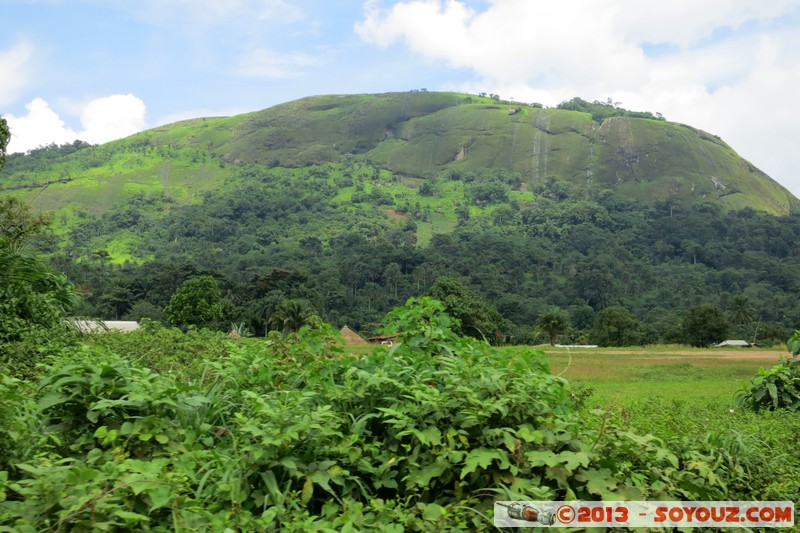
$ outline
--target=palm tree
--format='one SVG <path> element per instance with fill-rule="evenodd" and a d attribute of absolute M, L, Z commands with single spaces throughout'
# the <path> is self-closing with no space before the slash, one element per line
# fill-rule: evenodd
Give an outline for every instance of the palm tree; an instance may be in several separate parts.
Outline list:
<path fill-rule="evenodd" d="M 290 332 L 297 332 L 315 313 L 315 312 L 309 301 L 304 299 L 285 299 L 275 309 L 269 319 L 269 325 L 272 330 L 280 330 L 284 335 Z"/>
<path fill-rule="evenodd" d="M 30 253 L 30 249 L 26 245 L 13 244 L 0 240 L 0 286 L 6 295 L 22 291 L 32 291 L 37 293 L 46 294 L 50 303 L 62 312 L 67 310 L 78 302 L 79 296 L 73 285 L 69 282 L 64 274 L 52 270 L 44 261 Z"/>
<path fill-rule="evenodd" d="M 728 313 L 730 321 L 735 324 L 738 325 L 748 324 L 753 321 L 755 315 L 754 315 L 752 307 L 747 296 L 741 295 L 741 294 L 734 297 L 731 301 L 730 308 Z"/>
<path fill-rule="evenodd" d="M 554 307 L 547 310 L 539 317 L 538 324 L 538 328 L 547 334 L 550 344 L 554 345 L 559 335 L 563 333 L 568 327 L 568 317 L 566 312 L 559 308 Z"/>
<path fill-rule="evenodd" d="M 22 323 L 50 327 L 57 325 L 64 317 L 65 313 L 78 302 L 79 296 L 75 288 L 68 280 L 64 274 L 54 271 L 41 259 L 31 254 L 28 247 L 0 239 L 0 302 L 2 302 L 2 313 L 15 319 L 0 321 L 0 340 L 13 340 L 19 337 L 19 327 Z"/>

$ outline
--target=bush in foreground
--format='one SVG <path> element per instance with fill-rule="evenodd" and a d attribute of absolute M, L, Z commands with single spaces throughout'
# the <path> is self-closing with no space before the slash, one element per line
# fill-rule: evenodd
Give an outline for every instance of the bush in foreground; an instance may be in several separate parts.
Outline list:
<path fill-rule="evenodd" d="M 541 353 L 533 351 L 496 351 L 483 342 L 454 335 L 441 303 L 422 297 L 389 314 L 387 328 L 401 335 L 392 349 L 356 359 L 335 348 L 336 331 L 318 322 L 293 334 L 229 344 L 226 356 L 208 362 L 205 375 L 191 384 L 119 357 L 111 345 L 86 347 L 47 370 L 37 385 L 5 376 L 0 384 L 0 401 L 9 406 L 0 417 L 0 451 L 14 450 L 0 459 L 0 530 L 28 531 L 53 530 L 291 530 L 483 530 L 491 528 L 492 501 L 500 499 L 558 500 L 563 499 L 748 499 L 738 488 L 753 473 L 721 449 L 687 440 L 670 447 L 657 437 L 639 435 L 616 426 L 607 414 L 576 411 L 575 397 L 566 381 L 551 374 Z M 586 424 L 585 416 L 600 416 L 599 424 Z"/>
<path fill-rule="evenodd" d="M 800 360 L 797 356 L 800 351 L 800 331 L 796 331 L 792 337 L 787 341 L 787 348 L 791 354 L 792 358 L 782 358 L 779 364 L 767 369 L 760 369 L 755 377 L 737 394 L 736 401 L 737 405 L 747 407 L 755 411 L 785 409 L 791 411 L 800 411 Z"/>

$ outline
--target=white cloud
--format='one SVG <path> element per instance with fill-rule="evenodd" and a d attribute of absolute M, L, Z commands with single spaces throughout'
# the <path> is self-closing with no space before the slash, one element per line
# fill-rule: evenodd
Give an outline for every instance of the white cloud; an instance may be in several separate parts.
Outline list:
<path fill-rule="evenodd" d="M 784 155 L 791 152 L 792 139 L 800 138 L 800 121 L 792 120 L 789 111 L 796 107 L 796 89 L 800 83 L 800 33 L 783 19 L 800 15 L 800 0 L 756 2 L 749 0 L 705 0 L 700 6 L 696 1 L 644 2 L 637 0 L 492 0 L 480 11 L 459 0 L 403 0 L 381 9 L 376 2 L 366 2 L 363 19 L 354 27 L 361 40 L 382 48 L 401 44 L 425 60 L 472 72 L 478 80 L 448 88 L 479 92 L 492 92 L 522 101 L 554 105 L 575 95 L 590 100 L 612 98 L 628 108 L 663 113 L 668 119 L 687 123 L 721 136 L 736 150 L 800 197 L 800 179 L 794 161 Z M 648 55 L 648 44 L 666 45 L 664 54 Z"/>
<path fill-rule="evenodd" d="M 8 149 L 10 153 L 25 152 L 38 147 L 53 144 L 63 144 L 79 139 L 92 143 L 101 143 L 124 137 L 145 129 L 145 103 L 133 94 L 118 94 L 92 100 L 82 108 L 80 119 L 82 128 L 79 132 L 69 127 L 44 99 L 36 98 L 26 105 L 27 113 L 22 116 L 6 115 L 11 134 Z"/>
<path fill-rule="evenodd" d="M 142 130 L 146 127 L 145 115 L 146 107 L 142 99 L 130 94 L 118 94 L 96 99 L 88 103 L 84 108 L 81 114 L 82 134 L 82 140 L 92 143 L 101 143 L 127 136 Z"/>
<path fill-rule="evenodd" d="M 303 74 L 306 68 L 316 65 L 318 61 L 315 57 L 308 54 L 299 52 L 282 54 L 263 48 L 255 48 L 246 53 L 240 60 L 235 73 L 242 76 L 272 78 L 282 79 L 295 77 Z"/>
<path fill-rule="evenodd" d="M 0 50 L 0 95 L 0 108 L 9 105 L 21 95 L 23 91 L 30 83 L 31 74 L 29 65 L 34 53 L 34 49 L 32 45 L 23 41 L 16 44 L 8 50 Z"/>
<path fill-rule="evenodd" d="M 63 120 L 52 110 L 47 102 L 40 98 L 36 98 L 26 105 L 27 114 L 18 118 L 10 114 L 6 116 L 11 134 L 8 149 L 9 153 L 24 152 L 37 147 L 53 143 L 60 144 L 73 141 L 78 138 L 77 133 L 73 130 L 67 127 Z"/>

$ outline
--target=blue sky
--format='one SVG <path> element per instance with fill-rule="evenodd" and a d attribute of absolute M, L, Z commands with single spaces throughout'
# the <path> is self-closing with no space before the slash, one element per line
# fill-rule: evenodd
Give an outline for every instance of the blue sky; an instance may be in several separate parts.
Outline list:
<path fill-rule="evenodd" d="M 313 94 L 401 91 L 419 88 L 497 93 L 506 98 L 552 106 L 572 97 L 620 101 L 625 108 L 663 113 L 669 120 L 687 123 L 718 135 L 749 160 L 800 197 L 800 172 L 793 154 L 800 135 L 800 121 L 793 117 L 800 85 L 800 0 L 703 0 L 640 1 L 636 0 L 85 0 L 0 0 L 0 111 L 12 128 L 11 151 L 24 151 L 43 144 L 70 142 L 76 138 L 98 143 L 185 118 L 226 115 L 257 110 Z"/>

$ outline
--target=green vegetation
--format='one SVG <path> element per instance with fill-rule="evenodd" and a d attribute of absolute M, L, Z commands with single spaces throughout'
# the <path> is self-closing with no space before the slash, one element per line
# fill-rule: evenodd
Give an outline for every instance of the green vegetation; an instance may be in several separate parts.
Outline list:
<path fill-rule="evenodd" d="M 754 354 L 742 349 L 735 356 L 730 352 L 674 346 L 661 346 L 623 351 L 613 349 L 577 350 L 548 349 L 547 354 L 554 372 L 567 378 L 577 390 L 583 387 L 590 396 L 585 403 L 601 407 L 612 414 L 612 420 L 638 433 L 649 433 L 666 440 L 672 446 L 686 446 L 692 441 L 719 448 L 724 453 L 737 455 L 747 471 L 756 464 L 769 469 L 771 473 L 764 479 L 749 478 L 750 487 L 758 486 L 763 499 L 774 498 L 798 501 L 798 479 L 800 467 L 792 436 L 800 429 L 800 421 L 795 414 L 785 409 L 753 411 L 739 399 L 742 385 L 753 377 L 764 363 L 762 351 Z M 781 357 L 781 349 L 772 351 L 775 362 Z"/>
<path fill-rule="evenodd" d="M 701 304 L 687 309 L 682 318 L 681 326 L 683 333 L 683 338 L 691 345 L 697 347 L 706 347 L 711 345 L 726 337 L 730 327 L 729 323 L 720 310 L 709 304 Z"/>
<path fill-rule="evenodd" d="M 600 346 L 630 346 L 639 344 L 641 336 L 639 322 L 625 309 L 618 306 L 613 306 L 604 309 L 599 313 L 593 330 L 593 337 L 596 343 Z"/>
<path fill-rule="evenodd" d="M 562 309 L 554 307 L 547 310 L 538 318 L 538 328 L 545 333 L 551 346 L 555 344 L 559 336 L 567 330 L 569 321 L 569 315 Z"/>
<path fill-rule="evenodd" d="M 9 156 L 0 183 L 15 199 L 29 199 L 37 211 L 55 209 L 53 234 L 39 243 L 57 269 L 65 272 L 87 298 L 75 312 L 91 317 L 165 319 L 164 310 L 180 284 L 193 277 L 211 275 L 221 287 L 222 324 L 239 324 L 259 335 L 279 326 L 268 321 L 283 300 L 303 300 L 325 321 L 375 332 L 384 313 L 408 298 L 429 292 L 439 278 L 453 279 L 488 307 L 471 310 L 477 323 L 451 308 L 471 336 L 522 343 L 541 341 L 533 327 L 550 306 L 565 310 L 569 323 L 561 334 L 565 342 L 620 343 L 694 342 L 693 333 L 679 322 L 690 307 L 708 303 L 732 323 L 727 335 L 763 343 L 779 342 L 798 326 L 798 250 L 791 245 L 798 233 L 797 200 L 742 160 L 715 136 L 608 103 L 571 100 L 554 109 L 503 102 L 499 98 L 442 93 L 413 92 L 371 95 L 313 97 L 238 117 L 189 120 L 95 147 L 79 142 Z M 607 324 L 595 324 L 607 307 L 623 308 L 639 326 L 635 335 L 611 335 Z M 272 272 L 289 272 L 286 283 L 269 283 Z M 720 328 L 703 343 L 724 340 Z"/>
<path fill-rule="evenodd" d="M 705 304 L 731 323 L 727 331 L 719 329 L 702 342 L 721 342 L 726 336 L 764 343 L 782 342 L 799 324 L 800 304 L 791 295 L 800 289 L 799 251 L 791 245 L 800 228 L 797 216 L 776 217 L 750 210 L 724 212 L 711 204 L 643 206 L 608 190 L 588 198 L 557 179 L 534 191 L 524 191 L 517 174 L 496 170 L 441 176 L 423 196 L 417 183 L 367 165 L 325 165 L 300 169 L 270 168 L 256 165 L 239 168 L 219 188 L 192 205 L 179 205 L 164 195 L 139 195 L 97 217 L 81 210 L 54 217 L 54 234 L 37 239 L 41 248 L 48 252 L 53 266 L 65 272 L 87 297 L 75 313 L 113 319 L 165 318 L 164 310 L 181 283 L 193 277 L 211 275 L 221 287 L 222 324 L 243 323 L 250 331 L 263 336 L 274 308 L 286 299 L 305 300 L 324 321 L 374 332 L 383 314 L 406 299 L 431 291 L 439 277 L 455 281 L 486 309 L 468 305 L 476 330 L 461 311 L 451 310 L 473 336 L 522 343 L 542 342 L 533 328 L 547 308 L 559 307 L 568 314 L 568 327 L 561 332 L 565 343 L 638 344 L 696 341 L 680 321 L 691 306 Z M 595 327 L 600 314 L 608 307 L 621 307 L 638 323 L 637 334 L 609 336 L 607 326 Z M 496 203 L 472 197 L 472 184 L 485 181 L 510 187 L 509 202 Z M 427 243 L 417 237 L 424 230 Z M 629 331 L 624 323 L 616 331 Z"/>
<path fill-rule="evenodd" d="M 232 173 L 232 168 L 249 164 L 292 168 L 353 162 L 371 164 L 404 176 L 429 180 L 446 173 L 467 174 L 489 167 L 517 173 L 529 191 L 554 178 L 592 194 L 608 188 L 650 205 L 660 202 L 678 202 L 686 206 L 709 200 L 728 209 L 752 208 L 774 214 L 786 214 L 800 206 L 790 193 L 739 156 L 719 138 L 687 126 L 668 122 L 648 113 L 630 112 L 615 105 L 571 99 L 553 110 L 465 94 L 417 92 L 364 95 L 311 97 L 236 117 L 189 120 L 144 132 L 96 148 L 80 143 L 34 150 L 29 156 L 10 155 L 2 187 L 30 198 L 38 209 L 61 210 L 76 204 L 98 215 L 133 195 L 162 193 L 182 204 L 195 202 L 204 191 L 215 189 Z"/>
<path fill-rule="evenodd" d="M 597 101 L 588 102 L 577 97 L 561 103 L 556 107 L 559 109 L 578 111 L 591 114 L 593 120 L 599 123 L 610 117 L 622 117 L 643 118 L 655 120 L 665 120 L 663 116 L 659 113 L 653 114 L 649 112 L 635 112 L 619 107 L 619 103 L 615 103 L 609 98 L 605 103 Z"/>
<path fill-rule="evenodd" d="M 0 198 L 0 365 L 13 364 L 21 376 L 31 373 L 38 359 L 50 349 L 58 351 L 58 341 L 69 336 L 64 320 L 68 311 L 77 303 L 78 297 L 74 287 L 63 273 L 54 270 L 35 253 L 32 242 L 43 233 L 48 221 L 47 217 L 31 214 L 27 208 L 14 199 Z M 50 337 L 51 341 L 46 348 L 37 346 L 37 340 Z"/>
<path fill-rule="evenodd" d="M 181 284 L 171 298 L 165 310 L 165 315 L 171 323 L 183 327 L 194 326 L 199 328 L 216 326 L 222 317 L 222 309 L 218 284 L 212 276 L 200 276 L 187 280 Z"/>
<path fill-rule="evenodd" d="M 659 380 L 645 377 L 635 397 L 624 399 L 623 408 L 590 409 L 588 393 L 551 374 L 545 355 L 533 349 L 498 349 L 453 333 L 442 303 L 423 297 L 389 313 L 384 328 L 401 334 L 395 346 L 356 357 L 342 349 L 334 329 L 320 322 L 289 334 L 231 342 L 211 331 L 183 333 L 148 323 L 139 332 L 88 335 L 48 362 L 31 381 L 0 374 L 0 397 L 6 407 L 0 418 L 0 527 L 17 531 L 105 529 L 202 530 L 369 529 L 425 531 L 490 529 L 492 502 L 497 499 L 626 499 L 797 500 L 800 465 L 790 446 L 798 424 L 779 413 L 760 420 L 743 412 L 730 416 L 724 398 L 702 405 L 689 400 L 655 401 Z M 655 369 L 665 385 L 687 380 L 680 364 Z M 589 386 L 602 384 L 602 379 L 575 379 Z M 591 364 L 604 368 L 607 360 L 601 353 Z M 754 429 L 760 433 L 757 440 L 745 436 Z"/>
<path fill-rule="evenodd" d="M 720 425 L 710 432 L 682 435 L 655 421 L 653 434 L 639 431 L 622 413 L 585 407 L 589 393 L 552 374 L 543 353 L 521 348 L 501 350 L 452 331 L 460 322 L 447 316 L 444 303 L 425 297 L 411 300 L 386 315 L 383 330 L 397 334 L 395 346 L 358 356 L 344 352 L 338 331 L 315 318 L 293 334 L 294 322 L 283 321 L 284 332 L 230 342 L 218 332 L 190 329 L 186 334 L 145 321 L 140 331 L 54 338 L 55 324 L 40 325 L 35 335 L 17 340 L 39 356 L 34 367 L 12 355 L 0 369 L 0 528 L 13 531 L 65 530 L 358 530 L 376 528 L 395 531 L 488 530 L 493 501 L 500 499 L 796 500 L 800 470 L 796 456 L 773 462 L 770 450 Z M 201 315 L 220 301 L 216 282 L 210 276 L 194 276 L 175 293 L 168 314 L 191 308 L 190 316 Z M 288 270 L 275 270 L 257 279 L 264 292 L 308 291 L 308 277 Z M 786 445 L 794 425 L 772 427 L 768 443 Z M 39 278 L 25 275 L 13 281 L 21 292 L 35 291 Z M 439 283 L 472 304 L 480 302 L 450 279 Z M 290 316 L 301 300 L 284 299 L 271 314 Z M 20 320 L 36 324 L 40 310 Z M 396 268 L 386 268 L 386 276 L 397 278 Z"/>
<path fill-rule="evenodd" d="M 466 335 L 489 342 L 502 342 L 502 339 L 486 337 L 489 333 L 504 331 L 506 327 L 501 316 L 495 307 L 487 302 L 479 295 L 472 291 L 457 279 L 443 276 L 437 278 L 427 294 L 434 299 L 442 303 L 448 315 L 458 320 L 452 327 L 453 331 L 461 335 Z"/>
<path fill-rule="evenodd" d="M 10 139 L 10 132 L 8 127 L 7 122 L 4 117 L 0 116 L 0 169 L 2 169 L 5 163 L 7 146 Z"/>
<path fill-rule="evenodd" d="M 277 305 L 270 317 L 269 322 L 272 329 L 279 331 L 285 334 L 298 332 L 305 325 L 310 322 L 315 313 L 309 301 L 304 299 L 286 299 Z"/>
<path fill-rule="evenodd" d="M 800 410 L 800 360 L 797 355 L 800 351 L 800 331 L 795 331 L 787 343 L 787 348 L 792 355 L 791 359 L 782 357 L 780 363 L 768 369 L 760 369 L 757 375 L 737 394 L 736 401 L 738 406 L 746 406 L 758 412 L 764 409 L 774 410 L 779 409 L 784 409 L 795 412 Z"/>
<path fill-rule="evenodd" d="M 800 332 L 786 344 L 793 357 L 755 375 L 755 362 L 718 359 L 710 349 L 544 352 L 521 346 L 496 348 L 491 343 L 567 340 L 612 345 L 673 341 L 705 347 L 726 334 L 781 342 L 798 326 L 800 280 L 796 199 L 765 194 L 748 197 L 747 209 L 701 188 L 708 203 L 687 196 L 684 180 L 703 175 L 680 148 L 667 186 L 649 157 L 645 165 L 633 140 L 661 150 L 660 134 L 701 149 L 700 162 L 722 172 L 742 163 L 721 141 L 696 130 L 595 103 L 587 110 L 549 110 L 454 94 L 414 94 L 401 96 L 317 97 L 241 117 L 188 121 L 96 148 L 80 142 L 8 158 L 11 196 L 0 202 L 0 531 L 173 530 L 489 530 L 494 499 L 800 500 L 800 466 L 795 445 L 798 426 Z M 132 333 L 81 334 L 67 327 L 67 313 L 141 319 L 142 328 Z M 392 349 L 348 349 L 330 323 L 398 335 Z M 39 204 L 58 208 L 53 234 L 45 231 L 50 217 L 34 214 L 18 199 L 34 191 Z M 557 149 L 588 147 L 592 165 L 554 155 Z M 663 189 L 673 191 L 645 204 L 636 195 Z M 616 168 L 618 185 L 602 184 L 606 168 Z M 210 330 L 231 324 L 243 339 Z M 520 159 L 514 146 L 534 146 Z M 186 332 L 148 319 L 167 320 Z"/>
<path fill-rule="evenodd" d="M 724 212 L 706 204 L 688 208 L 673 206 L 645 207 L 609 191 L 588 199 L 554 182 L 522 201 L 474 206 L 465 185 L 483 179 L 514 183 L 514 175 L 497 178 L 498 172 L 487 170 L 476 175 L 436 181 L 432 196 L 423 196 L 392 175 L 363 165 L 327 166 L 296 169 L 245 167 L 195 205 L 174 205 L 161 196 L 136 198 L 98 217 L 87 215 L 68 231 L 57 245 L 47 241 L 53 262 L 88 295 L 78 313 L 109 318 L 158 318 L 180 284 L 192 277 L 211 274 L 221 286 L 222 324 L 243 323 L 252 331 L 263 336 L 274 308 L 285 299 L 305 299 L 324 321 L 374 332 L 383 314 L 406 299 L 431 291 L 439 278 L 454 280 L 485 308 L 467 305 L 478 329 L 463 331 L 478 338 L 511 340 L 520 343 L 539 342 L 532 329 L 546 309 L 557 306 L 569 314 L 563 342 L 625 343 L 695 342 L 680 320 L 691 306 L 705 304 L 730 317 L 729 337 L 764 343 L 782 342 L 798 325 L 800 305 L 792 295 L 800 289 L 800 262 L 793 242 L 800 229 L 800 219 L 794 216 L 775 217 L 750 210 Z M 608 307 L 623 307 L 639 325 L 638 334 L 609 336 L 607 326 L 595 327 L 599 315 Z M 438 224 L 437 220 L 446 220 L 424 246 L 416 239 L 420 226 Z M 126 255 L 137 260 L 126 263 L 110 254 L 124 241 Z M 467 329 L 472 326 L 454 304 L 448 307 Z M 716 330 L 707 342 L 725 341 L 725 330 Z M 629 326 L 617 324 L 617 332 L 627 331 Z"/>

